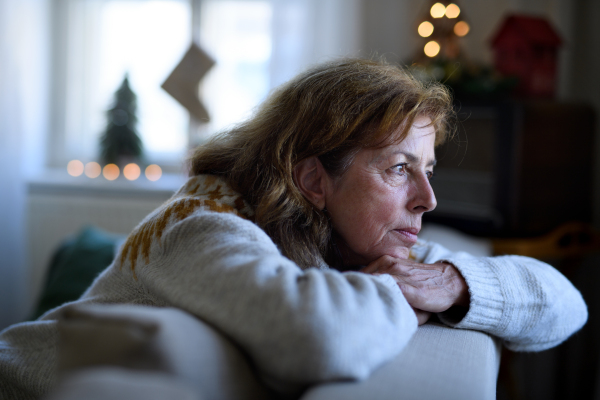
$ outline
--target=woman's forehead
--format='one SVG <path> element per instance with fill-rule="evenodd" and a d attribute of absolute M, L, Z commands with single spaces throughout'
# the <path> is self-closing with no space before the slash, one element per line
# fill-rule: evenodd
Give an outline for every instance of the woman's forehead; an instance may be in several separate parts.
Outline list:
<path fill-rule="evenodd" d="M 429 135 L 433 133 L 434 137 L 436 133 L 435 127 L 430 118 L 425 115 L 415 117 L 410 128 L 406 129 L 406 121 L 398 125 L 394 130 L 390 132 L 381 144 L 384 147 L 390 144 L 396 144 L 405 141 L 408 137 L 413 136 Z"/>
<path fill-rule="evenodd" d="M 414 123 L 404 140 L 395 141 L 377 148 L 370 149 L 371 162 L 378 162 L 384 159 L 398 155 L 403 155 L 409 162 L 418 162 L 422 161 L 429 165 L 435 165 L 435 154 L 434 150 L 435 144 L 435 131 L 432 125 Z"/>

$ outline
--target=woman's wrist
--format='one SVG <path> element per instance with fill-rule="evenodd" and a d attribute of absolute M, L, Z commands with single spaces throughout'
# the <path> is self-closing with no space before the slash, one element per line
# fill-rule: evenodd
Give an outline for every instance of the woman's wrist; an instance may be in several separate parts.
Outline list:
<path fill-rule="evenodd" d="M 455 306 L 469 307 L 470 301 L 470 296 L 468 288 L 466 281 L 458 269 L 453 265 L 447 262 L 441 262 L 450 268 L 450 272 L 453 276 L 452 280 L 453 282 L 453 291 L 456 297 L 453 303 L 454 307 Z"/>

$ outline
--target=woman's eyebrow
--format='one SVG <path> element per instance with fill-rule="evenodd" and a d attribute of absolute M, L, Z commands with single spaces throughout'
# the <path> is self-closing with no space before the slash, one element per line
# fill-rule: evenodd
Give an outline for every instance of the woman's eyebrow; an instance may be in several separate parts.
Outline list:
<path fill-rule="evenodd" d="M 412 153 L 400 150 L 397 151 L 392 154 L 402 154 L 406 157 L 409 162 L 416 163 L 420 161 L 419 157 Z M 431 158 L 426 164 L 427 167 L 434 166 L 437 164 L 437 160 L 435 158 Z"/>

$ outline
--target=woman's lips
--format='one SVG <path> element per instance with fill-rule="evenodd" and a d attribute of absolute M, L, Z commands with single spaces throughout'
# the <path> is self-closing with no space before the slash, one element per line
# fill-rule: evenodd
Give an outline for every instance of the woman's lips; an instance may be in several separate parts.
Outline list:
<path fill-rule="evenodd" d="M 399 229 L 393 230 L 396 232 L 400 234 L 403 240 L 411 245 L 414 245 L 417 241 L 417 235 L 419 231 L 419 229 L 413 228 L 405 228 L 403 229 Z"/>

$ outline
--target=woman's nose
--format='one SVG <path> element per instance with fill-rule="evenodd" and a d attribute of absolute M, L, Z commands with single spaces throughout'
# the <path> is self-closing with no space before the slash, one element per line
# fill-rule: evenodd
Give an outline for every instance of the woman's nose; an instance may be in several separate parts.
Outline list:
<path fill-rule="evenodd" d="M 413 192 L 408 207 L 411 211 L 421 213 L 434 210 L 437 204 L 434 192 L 427 176 L 424 174 L 416 179 L 414 183 Z"/>

